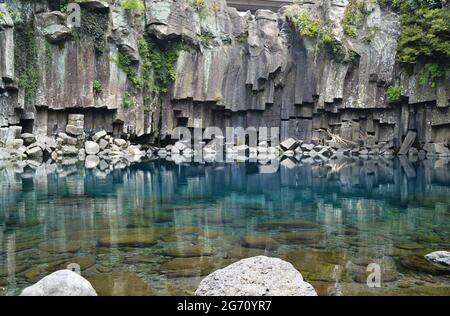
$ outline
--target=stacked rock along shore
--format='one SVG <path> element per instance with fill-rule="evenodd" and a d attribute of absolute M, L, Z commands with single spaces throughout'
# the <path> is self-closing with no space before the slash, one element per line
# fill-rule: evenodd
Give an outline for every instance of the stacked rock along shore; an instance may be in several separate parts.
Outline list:
<path fill-rule="evenodd" d="M 125 1 L 79 1 L 82 22 L 78 28 L 71 23 L 66 1 L 5 0 L 0 6 L 0 137 L 1 157 L 13 156 L 18 158 L 39 157 L 42 149 L 44 160 L 54 144 L 46 136 L 54 138 L 60 133 L 78 137 L 81 130 L 73 121 L 66 130 L 68 114 L 77 113 L 84 116 L 86 139 L 102 129 L 116 138 L 134 139 L 146 144 L 174 144 L 171 133 L 175 127 L 195 128 L 217 126 L 224 131 L 226 127 L 278 127 L 281 142 L 292 138 L 307 144 L 328 146 L 338 153 L 341 142 L 352 145 L 352 154 L 371 155 L 397 153 L 403 156 L 448 156 L 450 135 L 450 82 L 446 75 L 448 54 L 428 56 L 432 45 L 404 45 L 411 26 L 403 27 L 401 21 L 409 17 L 385 1 L 338 1 L 332 0 L 300 1 L 274 12 L 267 10 L 240 12 L 222 0 L 193 1 L 189 0 L 144 0 L 138 8 L 127 5 Z M 420 10 L 411 10 L 424 25 L 421 39 L 445 40 L 446 32 L 435 34 L 429 24 L 447 21 L 449 1 L 432 1 L 439 11 L 425 11 L 444 18 L 422 18 L 424 0 Z M 20 134 L 33 133 L 41 146 L 22 145 Z M 401 51 L 421 54 L 406 67 L 398 56 Z M 278 148 L 289 155 L 293 152 Z"/>
<path fill-rule="evenodd" d="M 84 116 L 79 114 L 69 114 L 65 132 L 59 132 L 56 137 L 44 136 L 37 136 L 31 133 L 21 133 L 23 127 L 17 126 L 6 128 L 0 128 L 0 133 L 4 146 L 0 148 L 0 161 L 5 161 L 35 165 L 43 163 L 58 163 L 64 165 L 73 165 L 82 162 L 84 162 L 86 168 L 95 168 L 98 166 L 102 169 L 106 169 L 112 166 L 126 166 L 133 162 L 139 161 L 147 153 L 141 149 L 141 145 L 134 145 L 125 139 L 115 138 L 103 130 L 97 132 L 88 138 L 84 131 Z"/>

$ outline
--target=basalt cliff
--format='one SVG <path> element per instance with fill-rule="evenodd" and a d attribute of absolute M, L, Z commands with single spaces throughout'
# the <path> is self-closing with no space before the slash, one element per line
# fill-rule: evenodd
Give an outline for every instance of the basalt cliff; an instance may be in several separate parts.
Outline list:
<path fill-rule="evenodd" d="M 429 82 L 420 79 L 421 62 L 407 70 L 397 62 L 396 57 L 401 24 L 397 13 L 372 1 L 365 2 L 363 15 L 353 28 L 351 37 L 343 22 L 351 1 L 343 0 L 301 1 L 294 6 L 281 8 L 278 12 L 264 10 L 241 12 L 227 6 L 226 1 L 146 0 L 135 7 L 124 5 L 125 0 L 93 1 L 75 1 L 80 7 L 53 1 L 6 0 L 0 7 L 0 141 L 4 145 L 11 133 L 32 133 L 36 135 L 53 136 L 66 131 L 70 113 L 84 116 L 83 131 L 89 137 L 102 130 L 112 135 L 142 143 L 170 142 L 171 129 L 178 126 L 205 128 L 209 126 L 279 127 L 281 140 L 293 137 L 308 142 L 327 142 L 331 133 L 349 141 L 369 145 L 390 144 L 398 152 L 409 132 L 413 132 L 405 145 L 420 149 L 431 143 L 447 144 L 450 139 L 450 83 L 446 75 Z M 328 45 L 319 44 L 316 37 L 298 31 L 291 18 L 294 10 L 300 10 L 303 22 L 320 21 L 329 26 Z M 388 98 L 388 87 L 399 90 L 396 98 Z"/>

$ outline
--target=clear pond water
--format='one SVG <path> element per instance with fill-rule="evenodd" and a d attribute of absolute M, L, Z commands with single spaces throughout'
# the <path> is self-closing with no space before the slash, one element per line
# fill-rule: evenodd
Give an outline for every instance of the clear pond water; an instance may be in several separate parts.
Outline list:
<path fill-rule="evenodd" d="M 0 295 L 15 295 L 47 274 L 75 263 L 80 266 L 82 275 L 91 281 L 100 295 L 191 295 L 203 277 L 213 271 L 243 258 L 258 255 L 275 256 L 291 262 L 316 289 L 320 295 L 450 295 L 450 271 L 431 265 L 422 256 L 428 252 L 450 249 L 450 166 L 448 160 L 431 160 L 412 162 L 404 160 L 343 160 L 319 164 L 283 163 L 277 173 L 260 174 L 258 164 L 243 163 L 223 164 L 194 164 L 180 165 L 163 160 L 138 163 L 126 168 L 105 171 L 85 169 L 81 166 L 61 166 L 49 165 L 21 168 L 5 167 L 0 170 Z M 381 269 L 381 288 L 369 288 L 365 282 L 369 273 L 365 268 L 371 263 L 378 263 Z"/>

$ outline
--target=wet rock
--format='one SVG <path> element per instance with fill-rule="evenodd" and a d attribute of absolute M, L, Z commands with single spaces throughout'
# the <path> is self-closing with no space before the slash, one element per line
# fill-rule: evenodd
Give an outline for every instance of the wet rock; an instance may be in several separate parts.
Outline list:
<path fill-rule="evenodd" d="M 446 267 L 446 268 L 450 269 L 450 252 L 446 251 L 436 251 L 425 255 L 425 258 L 432 263 L 442 267 Z"/>
<path fill-rule="evenodd" d="M 288 151 L 292 151 L 296 148 L 298 144 L 296 140 L 292 138 L 289 138 L 280 143 L 280 146 L 283 150 Z"/>
<path fill-rule="evenodd" d="M 309 280 L 334 282 L 338 276 L 338 271 L 341 270 L 344 263 L 344 259 L 340 253 L 331 251 L 301 250 L 288 252 L 284 257 L 284 259 L 293 264 L 296 269 L 300 270 L 305 277 Z"/>
<path fill-rule="evenodd" d="M 96 133 L 92 136 L 92 140 L 97 143 L 106 136 L 107 136 L 107 132 L 105 130 L 101 130 L 103 131 L 100 131 Z"/>
<path fill-rule="evenodd" d="M 306 231 L 302 232 L 296 232 L 280 234 L 275 236 L 275 241 L 276 239 L 279 243 L 286 244 L 304 244 L 317 243 L 324 239 L 325 236 L 323 232 L 317 231 Z"/>
<path fill-rule="evenodd" d="M 106 149 L 109 144 L 109 142 L 104 139 L 100 139 L 98 143 L 99 145 L 99 149 L 102 150 Z"/>
<path fill-rule="evenodd" d="M 39 244 L 38 247 L 40 250 L 45 251 L 51 253 L 75 253 L 79 251 L 80 247 L 79 243 L 75 242 L 69 242 L 64 240 L 60 241 L 58 240 L 55 240 L 51 241 L 47 241 Z"/>
<path fill-rule="evenodd" d="M 38 146 L 31 148 L 26 151 L 26 153 L 29 158 L 38 159 L 42 159 L 43 155 L 43 153 L 42 149 Z"/>
<path fill-rule="evenodd" d="M 200 234 L 206 238 L 213 239 L 218 238 L 219 234 L 219 232 L 215 230 L 210 230 L 210 229 L 208 230 L 203 232 Z"/>
<path fill-rule="evenodd" d="M 24 133 L 20 135 L 24 142 L 24 145 L 28 146 L 29 145 L 35 142 L 36 138 L 34 134 L 28 133 Z"/>
<path fill-rule="evenodd" d="M 416 253 L 406 252 L 408 253 L 403 253 L 396 257 L 396 263 L 402 268 L 408 270 L 406 271 L 411 271 L 420 273 L 424 273 L 432 275 L 442 275 L 449 274 L 449 269 L 444 267 L 440 267 L 432 264 L 425 258 L 426 253 L 420 252 Z"/>
<path fill-rule="evenodd" d="M 151 230 L 130 229 L 113 235 L 107 235 L 100 237 L 97 244 L 101 247 L 147 247 L 152 246 L 157 243 L 158 239 Z"/>
<path fill-rule="evenodd" d="M 84 134 L 84 130 L 83 127 L 73 126 L 75 125 L 68 125 L 70 124 L 66 125 L 66 133 L 75 136 L 80 136 Z"/>
<path fill-rule="evenodd" d="M 427 143 L 423 146 L 423 150 L 425 150 L 427 154 L 428 155 L 432 156 L 436 155 L 441 156 L 448 156 L 450 155 L 450 151 L 449 148 L 446 147 L 445 144 L 439 143 Z"/>
<path fill-rule="evenodd" d="M 173 248 L 165 249 L 162 251 L 162 255 L 172 257 L 191 257 L 210 256 L 212 255 L 212 251 L 204 246 L 198 245 L 194 245 L 196 246 L 180 246 Z"/>
<path fill-rule="evenodd" d="M 41 277 L 41 272 L 40 270 L 36 268 L 32 268 L 24 273 L 24 276 L 27 282 L 34 283 L 38 281 Z"/>
<path fill-rule="evenodd" d="M 114 139 L 114 144 L 119 147 L 125 147 L 126 143 L 127 142 L 123 139 Z"/>
<path fill-rule="evenodd" d="M 153 289 L 143 280 L 134 272 L 114 272 L 110 273 L 104 273 L 92 275 L 87 277 L 87 278 L 100 296 L 146 296 L 153 295 L 154 293 Z"/>
<path fill-rule="evenodd" d="M 257 230 L 258 229 L 272 230 L 273 229 L 290 229 L 294 228 L 307 229 L 312 229 L 320 227 L 320 225 L 313 222 L 303 220 L 299 220 L 293 219 L 294 220 L 278 221 L 271 221 L 267 222 L 259 223 L 255 226 Z"/>
<path fill-rule="evenodd" d="M 92 141 L 86 141 L 85 144 L 85 150 L 87 155 L 97 155 L 100 150 L 99 146 L 96 142 Z"/>
<path fill-rule="evenodd" d="M 195 294 L 201 296 L 316 296 L 317 294 L 312 286 L 304 281 L 302 275 L 289 263 L 277 258 L 272 258 L 261 256 L 241 260 L 224 268 L 214 272 L 202 280 Z"/>
<path fill-rule="evenodd" d="M 184 277 L 203 276 L 207 275 L 216 269 L 218 263 L 216 258 L 208 257 L 194 257 L 190 258 L 175 258 L 166 262 L 161 265 L 161 271 L 166 274 L 167 277 L 171 278 L 180 277 Z"/>
<path fill-rule="evenodd" d="M 61 149 L 63 155 L 68 156 L 77 156 L 79 152 L 79 149 L 74 146 L 70 145 L 63 145 Z"/>
<path fill-rule="evenodd" d="M 412 242 L 409 242 L 405 243 L 400 243 L 396 245 L 397 248 L 407 250 L 415 250 L 424 249 L 424 246 L 418 243 Z"/>
<path fill-rule="evenodd" d="M 241 239 L 241 245 L 248 248 L 264 249 L 271 250 L 277 249 L 279 246 L 278 242 L 273 239 L 272 237 L 262 236 L 243 236 Z"/>
<path fill-rule="evenodd" d="M 51 272 L 62 269 L 67 269 L 70 264 L 76 264 L 80 267 L 81 271 L 87 270 L 88 269 L 95 265 L 96 261 L 94 256 L 75 256 L 77 257 L 72 257 L 65 259 L 57 260 L 53 262 L 48 263 L 48 265 L 46 269 L 46 271 Z"/>
<path fill-rule="evenodd" d="M 87 155 L 85 159 L 85 166 L 87 169 L 91 169 L 95 168 L 99 165 L 100 161 L 100 158 L 98 156 L 94 155 Z"/>
<path fill-rule="evenodd" d="M 21 296 L 97 296 L 96 292 L 90 283 L 85 279 L 76 273 L 69 270 L 59 270 L 45 277 L 34 285 L 26 288 L 22 291 Z"/>

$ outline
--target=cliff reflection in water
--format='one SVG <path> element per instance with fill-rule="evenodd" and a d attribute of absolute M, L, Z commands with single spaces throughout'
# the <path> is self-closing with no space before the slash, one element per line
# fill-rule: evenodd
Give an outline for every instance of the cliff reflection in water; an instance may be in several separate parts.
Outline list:
<path fill-rule="evenodd" d="M 448 249 L 450 244 L 450 169 L 448 160 L 429 160 L 412 162 L 407 160 L 360 160 L 343 159 L 314 165 L 283 161 L 278 172 L 271 174 L 260 174 L 258 164 L 197 164 L 179 165 L 163 160 L 139 163 L 123 169 L 90 170 L 75 166 L 66 167 L 47 165 L 19 170 L 9 167 L 0 170 L 0 288 L 1 295 L 12 295 L 51 272 L 75 262 L 100 294 L 160 294 L 192 294 L 202 277 L 241 258 L 262 254 L 279 257 L 292 262 L 322 295 L 357 294 L 450 294 L 448 272 L 430 265 L 422 256 L 431 251 Z M 382 270 L 382 288 L 369 289 L 366 285 L 366 266 L 372 262 L 380 263 Z"/>

